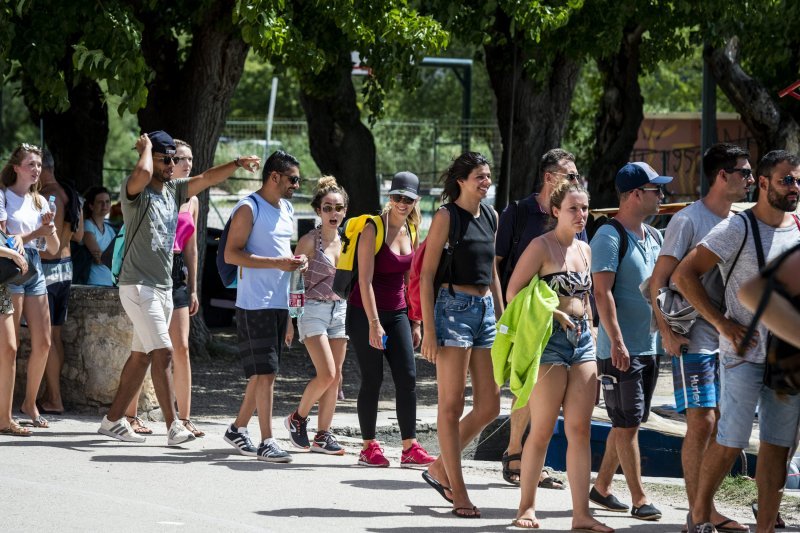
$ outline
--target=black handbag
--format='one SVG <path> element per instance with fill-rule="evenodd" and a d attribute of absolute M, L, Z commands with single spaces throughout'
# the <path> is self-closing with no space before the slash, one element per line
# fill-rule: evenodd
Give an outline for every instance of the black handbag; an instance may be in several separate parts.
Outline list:
<path fill-rule="evenodd" d="M 0 257 L 0 284 L 10 284 L 19 285 L 23 284 L 32 278 L 36 274 L 36 270 L 30 259 L 26 250 L 25 256 L 28 266 L 27 272 L 23 275 L 20 269 L 12 259 L 5 257 Z M 7 243 L 8 235 L 0 230 L 0 246 L 10 248 Z"/>

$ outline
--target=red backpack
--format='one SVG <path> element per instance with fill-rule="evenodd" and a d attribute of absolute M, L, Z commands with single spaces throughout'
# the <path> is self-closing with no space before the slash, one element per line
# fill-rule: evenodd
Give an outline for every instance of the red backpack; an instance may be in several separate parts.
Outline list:
<path fill-rule="evenodd" d="M 460 217 L 453 202 L 449 202 L 439 207 L 448 209 L 450 217 L 450 223 L 447 243 L 445 245 L 434 279 L 433 287 L 434 291 L 434 303 L 439 293 L 439 289 L 446 273 L 451 275 L 452 265 L 452 255 L 455 248 L 461 240 L 466 229 L 462 231 L 460 227 Z M 413 321 L 422 321 L 422 314 L 420 292 L 420 274 L 424 258 L 427 241 L 427 237 L 416 251 L 411 267 L 407 294 L 409 319 Z M 490 207 L 480 203 L 481 216 L 488 216 L 494 229 L 496 225 L 496 219 Z M 454 290 L 450 287 L 450 294 L 455 295 Z"/>

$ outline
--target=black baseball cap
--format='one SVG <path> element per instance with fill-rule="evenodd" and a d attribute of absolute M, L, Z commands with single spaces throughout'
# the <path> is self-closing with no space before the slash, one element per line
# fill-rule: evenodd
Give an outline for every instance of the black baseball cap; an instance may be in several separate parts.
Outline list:
<path fill-rule="evenodd" d="M 176 146 L 172 137 L 166 132 L 161 130 L 157 130 L 147 134 L 152 144 L 152 152 L 171 155 L 176 153 Z"/>
<path fill-rule="evenodd" d="M 388 195 L 398 194 L 415 200 L 419 198 L 419 178 L 414 174 L 408 171 L 401 171 L 394 175 Z"/>

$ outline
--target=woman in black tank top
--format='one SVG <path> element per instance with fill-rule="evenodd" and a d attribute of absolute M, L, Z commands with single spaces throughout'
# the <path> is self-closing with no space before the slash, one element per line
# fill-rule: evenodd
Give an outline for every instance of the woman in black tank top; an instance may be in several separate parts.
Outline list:
<path fill-rule="evenodd" d="M 493 209 L 481 205 L 492 182 L 488 161 L 479 153 L 467 152 L 457 158 L 443 176 L 444 186 L 443 200 L 449 200 L 451 204 L 438 210 L 433 219 L 427 238 L 426 251 L 420 275 L 420 293 L 424 329 L 422 355 L 437 366 L 438 403 L 437 424 L 441 455 L 422 477 L 453 505 L 453 515 L 464 518 L 478 518 L 480 512 L 470 499 L 465 486 L 461 469 L 461 452 L 499 412 L 499 388 L 494 382 L 490 350 L 494 340 L 496 319 L 503 312 L 499 281 L 494 263 L 494 240 L 498 217 Z M 450 232 L 451 216 L 458 217 L 456 228 L 460 229 L 453 255 L 452 268 L 445 274 L 438 294 L 434 294 L 434 278 Z M 472 411 L 462 419 L 467 371 L 471 376 L 474 400 Z"/>

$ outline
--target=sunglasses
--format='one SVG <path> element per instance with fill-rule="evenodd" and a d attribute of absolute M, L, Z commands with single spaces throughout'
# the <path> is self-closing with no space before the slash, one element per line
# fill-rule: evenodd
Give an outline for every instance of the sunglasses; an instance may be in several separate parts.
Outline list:
<path fill-rule="evenodd" d="M 291 184 L 294 185 L 299 183 L 302 177 L 298 176 L 290 175 L 278 172 L 281 176 L 288 178 Z"/>
<path fill-rule="evenodd" d="M 158 157 L 155 159 L 168 166 L 171 162 L 176 165 L 181 161 L 181 158 L 176 156 L 171 157 L 169 156 L 165 156 L 161 157 Z"/>
<path fill-rule="evenodd" d="M 582 180 L 583 176 L 578 173 L 570 173 L 554 172 L 550 172 L 553 174 L 564 176 L 565 176 L 567 180 L 572 181 L 578 181 Z"/>
<path fill-rule="evenodd" d="M 30 152 L 33 151 L 41 151 L 41 150 L 38 146 L 31 144 L 26 143 L 22 143 L 18 146 L 17 151 L 22 150 Z"/>
<path fill-rule="evenodd" d="M 744 179 L 749 179 L 753 174 L 752 169 L 746 168 L 731 168 L 729 169 L 724 169 L 725 172 L 730 174 L 738 172 L 741 174 Z"/>
<path fill-rule="evenodd" d="M 655 192 L 658 194 L 663 194 L 663 189 L 660 187 L 642 187 L 637 190 L 644 191 L 650 191 Z"/>
<path fill-rule="evenodd" d="M 794 176 L 788 175 L 781 178 L 778 180 L 781 184 L 788 187 L 794 184 L 798 187 L 800 188 L 800 178 L 795 178 Z"/>
<path fill-rule="evenodd" d="M 407 204 L 409 205 L 414 203 L 416 201 L 415 200 L 406 196 L 398 194 L 395 194 L 390 196 L 391 200 L 396 203 L 400 203 Z"/>
<path fill-rule="evenodd" d="M 322 212 L 326 213 L 330 213 L 334 211 L 334 210 L 338 213 L 344 212 L 346 208 L 343 204 L 338 204 L 334 206 L 330 205 L 325 205 L 321 207 Z"/>

